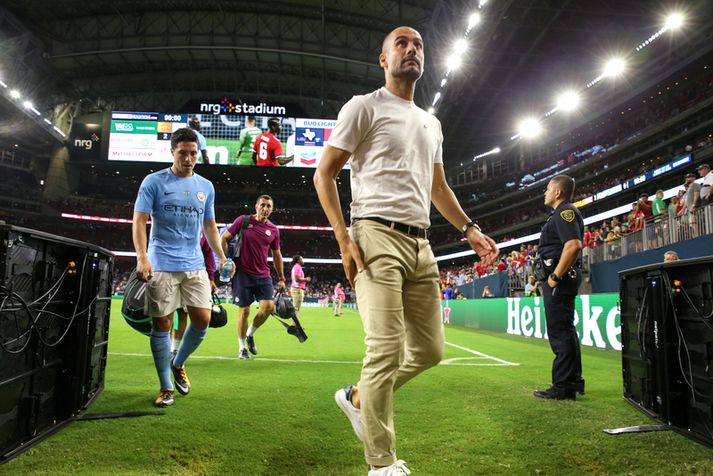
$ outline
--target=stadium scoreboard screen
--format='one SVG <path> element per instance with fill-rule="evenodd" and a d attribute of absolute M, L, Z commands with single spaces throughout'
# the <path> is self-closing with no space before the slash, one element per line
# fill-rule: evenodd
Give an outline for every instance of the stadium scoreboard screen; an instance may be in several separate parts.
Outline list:
<path fill-rule="evenodd" d="M 170 145 L 171 136 L 174 131 L 182 127 L 186 127 L 189 115 L 183 114 L 169 114 L 126 112 L 112 112 L 109 145 L 109 160 L 135 161 L 142 162 L 171 162 Z"/>
<path fill-rule="evenodd" d="M 206 139 L 208 156 L 211 164 L 220 165 L 252 165 L 252 151 L 249 142 L 241 132 L 248 127 L 248 115 L 164 113 L 114 111 L 111 115 L 108 154 L 108 159 L 112 161 L 153 162 L 171 163 L 170 141 L 173 132 L 188 125 L 188 121 L 195 116 L 201 123 L 201 133 Z M 282 131 L 276 136 L 282 143 L 285 155 L 294 155 L 294 160 L 286 166 L 316 168 L 326 143 L 337 120 L 322 119 L 281 117 Z M 256 126 L 263 132 L 268 130 L 267 122 L 271 116 L 255 116 Z"/>

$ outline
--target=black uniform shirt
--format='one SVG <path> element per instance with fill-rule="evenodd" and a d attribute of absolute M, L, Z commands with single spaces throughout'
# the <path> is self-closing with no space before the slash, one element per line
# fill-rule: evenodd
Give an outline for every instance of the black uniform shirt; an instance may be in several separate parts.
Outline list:
<path fill-rule="evenodd" d="M 563 202 L 554 210 L 542 228 L 538 248 L 538 252 L 546 259 L 553 259 L 557 261 L 560 259 L 565 242 L 575 239 L 582 240 L 584 226 L 583 219 L 578 209 L 569 202 Z"/>

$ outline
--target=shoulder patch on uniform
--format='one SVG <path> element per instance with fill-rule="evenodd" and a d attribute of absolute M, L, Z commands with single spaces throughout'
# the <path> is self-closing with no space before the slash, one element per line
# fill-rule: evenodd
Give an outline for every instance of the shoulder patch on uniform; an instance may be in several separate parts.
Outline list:
<path fill-rule="evenodd" d="M 566 209 L 561 212 L 560 215 L 564 221 L 569 223 L 574 221 L 575 217 L 575 215 L 574 211 L 570 209 Z"/>

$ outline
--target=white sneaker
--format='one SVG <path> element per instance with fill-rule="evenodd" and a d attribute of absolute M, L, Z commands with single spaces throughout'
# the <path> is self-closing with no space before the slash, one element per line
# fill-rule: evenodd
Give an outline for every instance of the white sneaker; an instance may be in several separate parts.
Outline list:
<path fill-rule="evenodd" d="M 411 474 L 411 471 L 405 466 L 405 462 L 403 460 L 399 460 L 389 466 L 384 467 L 377 469 L 370 469 L 368 472 L 368 476 L 406 476 Z"/>
<path fill-rule="evenodd" d="M 342 389 L 339 389 L 335 394 L 335 400 L 340 409 L 342 410 L 349 420 L 358 439 L 363 442 L 363 438 L 361 430 L 360 411 L 351 402 L 351 395 L 354 387 L 350 385 Z"/>

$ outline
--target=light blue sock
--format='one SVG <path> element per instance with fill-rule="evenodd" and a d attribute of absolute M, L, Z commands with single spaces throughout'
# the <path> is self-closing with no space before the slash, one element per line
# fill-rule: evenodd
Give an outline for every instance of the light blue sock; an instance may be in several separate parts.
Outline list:
<path fill-rule="evenodd" d="M 191 322 L 188 327 L 185 333 L 179 350 L 174 360 L 174 366 L 178 367 L 182 367 L 187 359 L 199 346 L 207 334 L 208 328 L 201 330 L 196 329 Z"/>
<path fill-rule="evenodd" d="M 170 360 L 171 343 L 170 338 L 170 331 L 163 332 L 152 329 L 150 336 L 150 344 L 160 383 L 161 389 L 173 389 L 173 385 L 171 381 Z"/>

